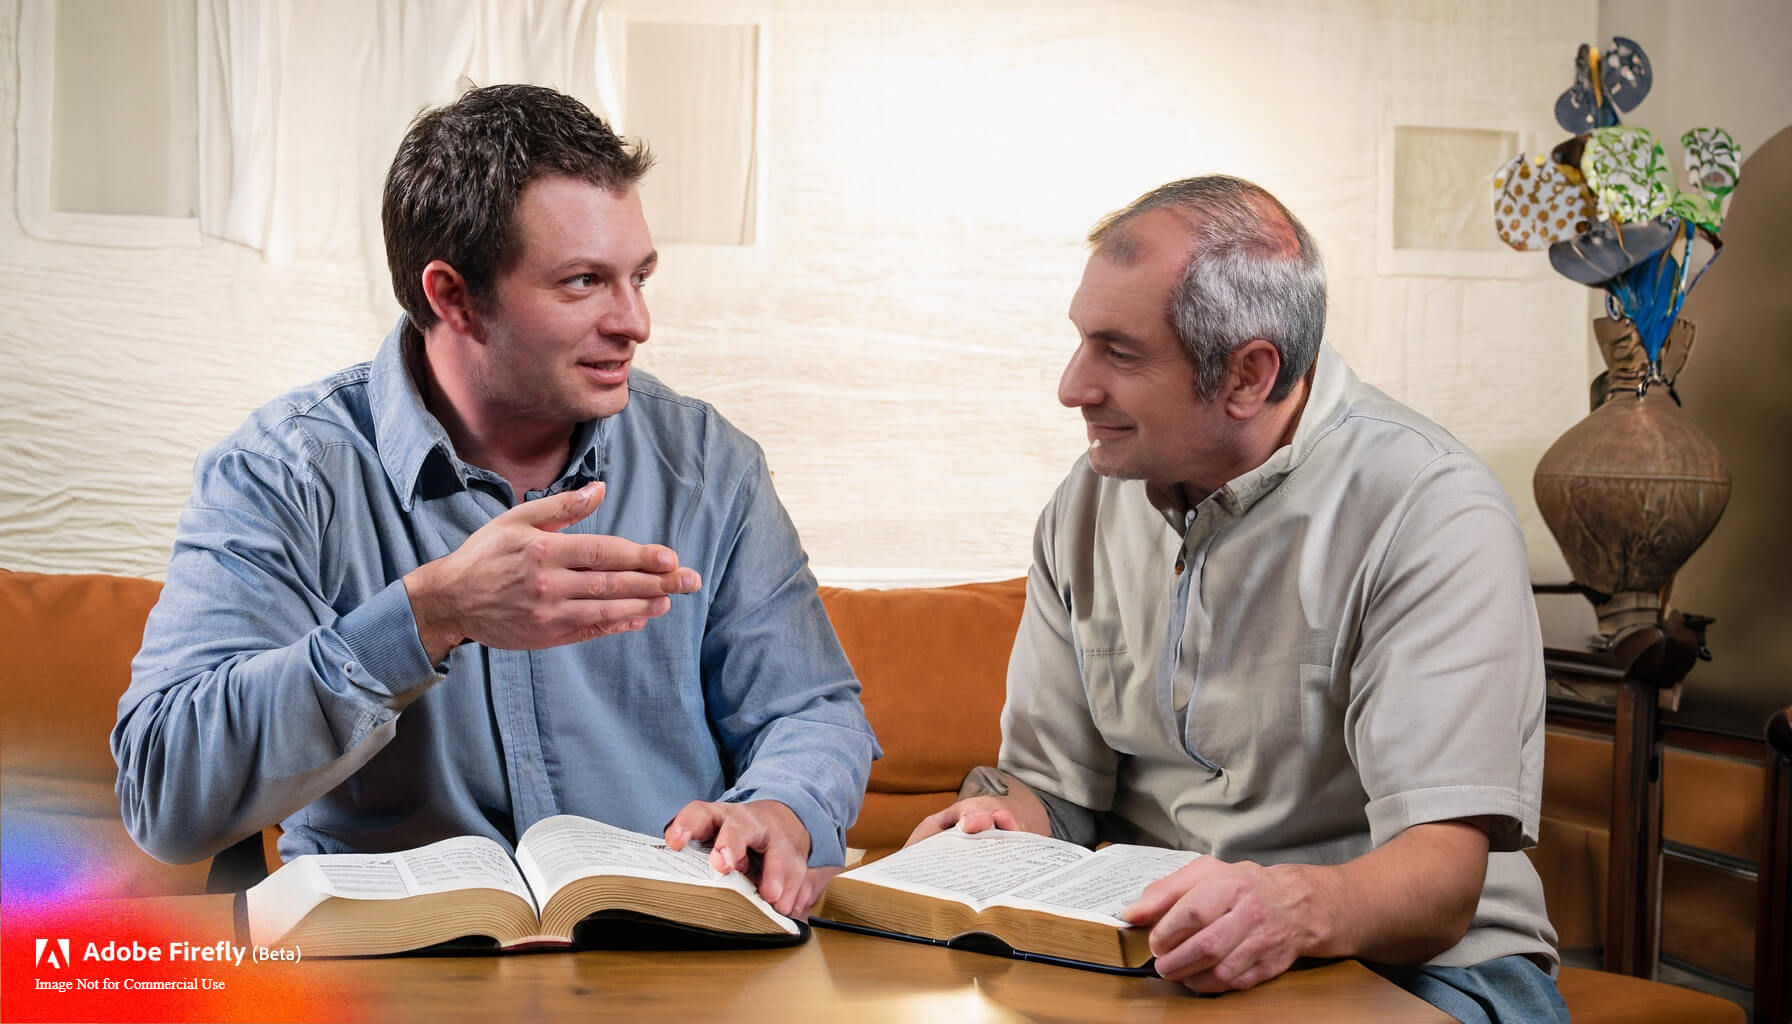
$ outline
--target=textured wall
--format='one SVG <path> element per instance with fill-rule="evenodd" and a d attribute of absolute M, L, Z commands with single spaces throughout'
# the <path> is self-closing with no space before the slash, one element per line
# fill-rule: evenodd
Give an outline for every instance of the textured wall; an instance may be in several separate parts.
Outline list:
<path fill-rule="evenodd" d="M 1083 444 L 1078 417 L 1055 404 L 1055 381 L 1074 340 L 1064 315 L 1085 256 L 1078 239 L 1100 215 L 1170 177 L 1221 169 L 1263 182 L 1308 222 L 1327 257 L 1332 279 L 1331 340 L 1365 377 L 1443 423 L 1495 465 L 1524 514 L 1537 572 L 1565 575 L 1528 496 L 1536 456 L 1586 408 L 1585 291 L 1550 274 L 1540 253 L 1529 276 L 1417 276 L 1384 272 L 1383 146 L 1395 123 L 1458 124 L 1555 137 L 1550 110 L 1576 43 L 1591 38 L 1600 13 L 1593 0 L 1454 4 L 1417 0 L 1083 4 L 981 0 L 912 4 L 792 0 L 738 7 L 764 22 L 768 63 L 761 243 L 751 249 L 669 246 L 650 292 L 656 328 L 639 361 L 678 389 L 710 400 L 765 445 L 781 492 L 825 577 L 841 581 L 1005 575 L 1024 568 L 1036 513 Z M 287 55 L 280 174 L 307 182 L 317 202 L 284 225 L 283 263 L 214 239 L 191 251 L 133 251 L 43 242 L 23 235 L 14 212 L 17 0 L 0 1 L 0 566 L 160 574 L 195 456 L 278 391 L 369 356 L 386 328 L 390 297 L 371 292 L 359 226 L 374 195 L 356 172 L 354 147 L 388 153 L 397 140 L 345 138 L 358 83 L 326 16 L 296 22 Z"/>

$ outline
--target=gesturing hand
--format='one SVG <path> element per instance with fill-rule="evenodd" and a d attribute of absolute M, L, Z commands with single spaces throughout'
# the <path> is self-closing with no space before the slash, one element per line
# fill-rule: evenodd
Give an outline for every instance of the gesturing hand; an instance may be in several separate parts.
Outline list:
<path fill-rule="evenodd" d="M 669 595 L 695 592 L 702 583 L 696 571 L 679 567 L 676 553 L 663 545 L 645 545 L 610 536 L 558 533 L 586 517 L 602 503 L 606 485 L 597 482 L 580 489 L 517 504 L 477 530 L 453 553 L 417 568 L 404 578 L 420 637 L 432 662 L 439 662 L 453 646 L 468 638 L 499 649 L 540 649 L 643 628 L 647 620 L 669 611 Z"/>
<path fill-rule="evenodd" d="M 804 914 L 828 877 L 825 873 L 812 878 L 807 866 L 811 845 L 810 836 L 793 810 L 779 801 L 761 800 L 742 803 L 694 801 L 686 805 L 665 828 L 665 840 L 673 850 L 683 849 L 689 841 L 713 841 L 710 862 L 717 872 L 748 871 L 750 850 L 762 855 L 757 886 L 760 895 L 782 914 L 794 917 Z"/>
<path fill-rule="evenodd" d="M 1159 974 L 1200 993 L 1249 988 L 1284 972 L 1316 942 L 1311 893 L 1301 866 L 1265 867 L 1249 862 L 1228 863 L 1212 857 L 1201 857 L 1147 887 L 1138 901 L 1121 911 L 1121 916 L 1137 926 L 1152 925 L 1149 940 Z"/>

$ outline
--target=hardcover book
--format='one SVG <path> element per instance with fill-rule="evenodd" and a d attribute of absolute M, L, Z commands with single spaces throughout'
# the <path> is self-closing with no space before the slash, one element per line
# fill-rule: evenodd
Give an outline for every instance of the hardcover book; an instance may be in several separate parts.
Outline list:
<path fill-rule="evenodd" d="M 502 844 L 481 836 L 461 836 L 397 853 L 314 855 L 296 857 L 243 895 L 249 940 L 260 946 L 298 947 L 304 956 L 354 956 L 437 950 L 609 947 L 694 948 L 796 944 L 807 936 L 806 926 L 774 911 L 742 873 L 717 874 L 708 862 L 709 846 L 695 843 L 675 852 L 660 839 L 569 814 L 537 821 L 519 840 L 514 860 Z"/>
<path fill-rule="evenodd" d="M 829 882 L 811 916 L 813 923 L 1020 958 L 1121 973 L 1151 974 L 1148 929 L 1131 926 L 1117 914 L 1141 895 L 1146 886 L 1200 856 L 1194 852 L 1114 843 L 1094 852 L 1074 844 L 1032 833 L 992 830 L 968 834 L 955 829 L 938 834 L 877 861 L 840 874 Z"/>

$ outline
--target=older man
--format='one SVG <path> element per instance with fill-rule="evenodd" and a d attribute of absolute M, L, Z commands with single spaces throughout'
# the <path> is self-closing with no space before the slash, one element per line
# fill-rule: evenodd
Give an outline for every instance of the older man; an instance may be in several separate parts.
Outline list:
<path fill-rule="evenodd" d="M 161 599 L 151 616 L 113 736 L 123 817 L 138 843 L 165 860 L 195 860 L 275 822 L 284 823 L 281 854 L 394 850 L 470 832 L 512 843 L 535 820 L 566 811 L 665 836 L 672 845 L 713 838 L 716 867 L 742 870 L 761 853 L 760 892 L 782 912 L 802 913 L 818 882 L 807 866 L 839 865 L 876 748 L 852 673 L 823 610 L 803 551 L 756 445 L 715 411 L 631 367 L 650 326 L 642 289 L 658 262 L 635 186 L 652 162 L 575 100 L 545 88 L 497 85 L 420 116 L 402 142 L 386 182 L 382 213 L 394 288 L 406 313 L 372 360 L 276 399 L 199 462 Z"/>
<path fill-rule="evenodd" d="M 1303 226 L 1265 190 L 1230 177 L 1175 181 L 1102 221 L 1069 315 L 1081 339 L 1060 382 L 1060 402 L 1082 412 L 1090 444 L 1040 518 L 1023 621 L 1011 661 L 999 770 L 975 772 L 968 798 L 922 822 L 915 838 L 952 826 L 1021 828 L 1089 843 L 1107 838 L 1192 849 L 1207 855 L 1151 886 L 1125 914 L 1150 931 L 1158 972 L 1202 992 L 1249 987 L 1286 971 L 1297 958 L 1357 957 L 1464 1020 L 1567 1020 L 1550 976 L 1557 959 L 1538 878 L 1519 849 L 1535 841 L 1543 754 L 1541 650 L 1519 524 L 1492 473 L 1447 432 L 1362 382 L 1322 340 L 1326 292 L 1319 254 Z"/>

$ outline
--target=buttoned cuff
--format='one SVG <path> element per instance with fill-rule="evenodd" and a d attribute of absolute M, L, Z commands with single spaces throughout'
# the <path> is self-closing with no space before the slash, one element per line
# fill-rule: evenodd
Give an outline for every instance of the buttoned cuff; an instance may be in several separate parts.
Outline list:
<path fill-rule="evenodd" d="M 394 581 L 358 607 L 339 618 L 330 630 L 345 656 L 340 672 L 357 687 L 375 694 L 387 706 L 395 710 L 407 705 L 431 685 L 445 677 L 445 666 L 432 665 L 418 635 L 409 597 L 402 580 Z"/>

